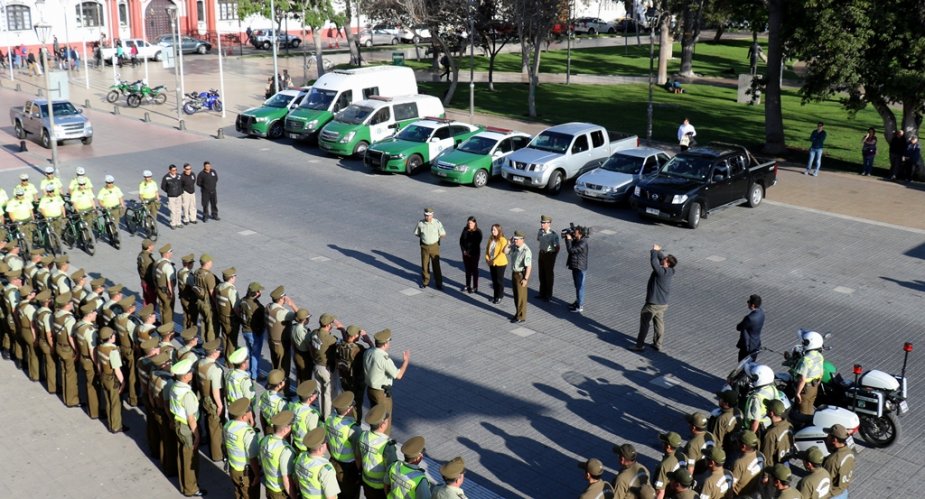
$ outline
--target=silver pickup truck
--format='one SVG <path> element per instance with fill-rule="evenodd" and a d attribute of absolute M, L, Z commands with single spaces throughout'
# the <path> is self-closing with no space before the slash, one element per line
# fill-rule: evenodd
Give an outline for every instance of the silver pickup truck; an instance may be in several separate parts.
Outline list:
<path fill-rule="evenodd" d="M 43 147 L 50 148 L 52 139 L 58 142 L 80 139 L 85 146 L 91 144 L 93 139 L 93 129 L 90 120 L 82 114 L 82 110 L 76 107 L 67 100 L 52 100 L 52 107 L 54 118 L 54 130 L 50 130 L 47 103 L 45 99 L 27 100 L 23 107 L 10 107 L 10 117 L 17 138 L 24 139 L 30 134 L 38 138 Z"/>
<path fill-rule="evenodd" d="M 544 189 L 550 194 L 555 195 L 560 192 L 565 181 L 576 177 L 585 172 L 598 167 L 613 153 L 622 150 L 637 147 L 639 143 L 638 136 L 609 132 L 601 126 L 588 123 L 567 123 L 546 129 L 534 138 L 529 145 L 510 154 L 503 165 L 501 173 L 504 179 L 514 184 Z"/>

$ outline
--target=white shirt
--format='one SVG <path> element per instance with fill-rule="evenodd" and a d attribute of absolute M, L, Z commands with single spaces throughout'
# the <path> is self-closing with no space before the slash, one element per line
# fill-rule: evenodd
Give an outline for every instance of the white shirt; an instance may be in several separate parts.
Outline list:
<path fill-rule="evenodd" d="M 696 136 L 696 132 L 694 126 L 688 123 L 686 124 L 683 123 L 678 127 L 677 138 L 680 142 L 682 138 L 689 133 L 693 136 Z"/>

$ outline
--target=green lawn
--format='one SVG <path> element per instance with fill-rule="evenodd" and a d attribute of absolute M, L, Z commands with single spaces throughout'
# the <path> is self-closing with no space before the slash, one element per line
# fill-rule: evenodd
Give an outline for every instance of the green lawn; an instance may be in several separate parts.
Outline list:
<path fill-rule="evenodd" d="M 764 141 L 764 107 L 736 104 L 734 89 L 705 85 L 685 85 L 685 94 L 673 95 L 657 87 L 654 92 L 654 115 L 653 136 L 655 140 L 675 143 L 677 126 L 687 116 L 697 129 L 699 142 L 722 141 L 741 143 L 758 148 Z M 539 87 L 537 96 L 539 121 L 555 124 L 573 121 L 591 121 L 614 130 L 635 133 L 644 138 L 646 126 L 647 85 L 564 85 L 544 84 Z M 882 121 L 870 107 L 851 119 L 836 100 L 802 106 L 796 91 L 785 91 L 782 96 L 786 142 L 793 151 L 790 156 L 793 161 L 805 162 L 809 135 L 819 119 L 825 122 L 828 134 L 825 168 L 860 169 L 860 142 L 868 126 L 882 129 Z M 490 92 L 485 85 L 476 86 L 476 111 L 526 120 L 528 86 L 523 84 L 496 84 L 496 92 Z M 460 85 L 451 104 L 453 108 L 468 109 L 468 87 Z M 447 83 L 419 83 L 420 92 L 443 96 Z M 887 146 L 881 135 L 876 167 L 886 168 L 888 164 Z"/>
<path fill-rule="evenodd" d="M 572 74 L 611 75 L 647 75 L 649 70 L 649 47 L 647 43 L 641 46 L 617 46 L 582 49 L 580 43 L 573 46 L 571 61 Z M 694 72 L 705 76 L 724 77 L 734 77 L 738 74 L 748 73 L 749 69 L 747 57 L 750 40 L 730 40 L 717 42 L 701 41 L 695 46 L 694 63 Z M 555 50 L 542 53 L 540 73 L 566 73 L 567 50 Z M 521 59 L 519 53 L 504 53 L 496 57 L 495 70 L 502 72 L 521 72 Z M 673 57 L 669 63 L 669 74 L 678 72 L 680 63 L 680 43 L 674 43 Z M 416 69 L 429 69 L 433 63 L 429 60 L 406 61 L 406 64 Z M 488 57 L 475 57 L 475 68 L 479 71 L 488 71 Z M 467 71 L 469 67 L 469 56 L 460 60 L 461 71 Z M 788 68 L 783 76 L 787 79 L 795 79 L 796 75 Z M 759 62 L 759 71 L 764 71 L 764 62 Z M 762 48 L 767 51 L 766 42 Z"/>

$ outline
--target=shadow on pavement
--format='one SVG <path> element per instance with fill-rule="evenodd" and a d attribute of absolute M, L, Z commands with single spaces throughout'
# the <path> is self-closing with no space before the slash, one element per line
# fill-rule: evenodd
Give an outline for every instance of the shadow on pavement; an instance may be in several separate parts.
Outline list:
<path fill-rule="evenodd" d="M 919 280 L 906 281 L 884 276 L 880 276 L 880 278 L 886 281 L 892 282 L 903 287 L 916 291 L 925 292 L 925 281 Z"/>

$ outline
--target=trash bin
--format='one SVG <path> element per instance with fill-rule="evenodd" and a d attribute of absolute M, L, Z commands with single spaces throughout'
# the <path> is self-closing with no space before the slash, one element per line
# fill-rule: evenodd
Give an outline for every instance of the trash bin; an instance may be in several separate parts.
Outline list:
<path fill-rule="evenodd" d="M 402 52 L 393 52 L 392 55 L 392 65 L 401 66 L 405 65 L 404 64 L 404 53 Z"/>

